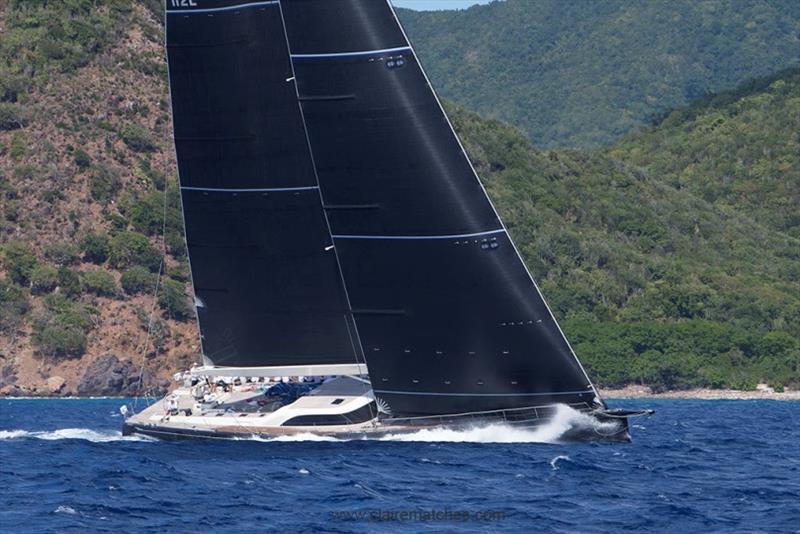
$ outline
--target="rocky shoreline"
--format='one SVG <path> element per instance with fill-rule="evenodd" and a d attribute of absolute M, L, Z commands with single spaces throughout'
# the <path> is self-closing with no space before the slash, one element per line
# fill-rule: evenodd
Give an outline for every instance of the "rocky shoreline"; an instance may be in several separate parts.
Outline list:
<path fill-rule="evenodd" d="M 76 391 L 64 387 L 64 379 L 57 376 L 51 377 L 41 384 L 30 386 L 19 384 L 7 384 L 0 388 L 0 397 L 27 398 L 72 398 L 121 397 L 134 396 L 138 379 L 129 362 L 120 362 L 116 357 L 111 356 L 102 359 L 94 364 L 87 372 Z M 601 387 L 600 392 L 606 398 L 630 398 L 717 400 L 769 400 L 800 401 L 800 390 L 790 390 L 778 392 L 763 384 L 759 384 L 756 390 L 706 389 L 677 390 L 660 392 L 655 392 L 647 386 L 633 385 L 615 389 Z M 150 386 L 148 390 L 153 394 L 166 394 L 169 389 L 169 380 L 155 378 L 145 370 L 144 382 Z"/>
<path fill-rule="evenodd" d="M 78 398 L 117 396 L 134 396 L 141 388 L 156 395 L 162 395 L 168 392 L 170 381 L 159 376 L 148 368 L 137 365 L 129 359 L 123 359 L 112 353 L 106 353 L 90 361 L 77 377 L 64 373 L 45 375 L 37 382 L 27 382 L 18 379 L 13 367 L 5 367 L 0 374 L 0 397 L 34 397 L 57 398 L 65 397 Z"/>
<path fill-rule="evenodd" d="M 601 388 L 600 393 L 607 398 L 639 398 L 672 399 L 721 400 L 777 400 L 796 401 L 800 400 L 800 390 L 787 390 L 783 392 L 777 392 L 765 385 L 759 384 L 756 390 L 706 389 L 677 390 L 661 392 L 655 392 L 650 388 L 646 386 L 633 385 L 618 389 L 611 389 Z"/>

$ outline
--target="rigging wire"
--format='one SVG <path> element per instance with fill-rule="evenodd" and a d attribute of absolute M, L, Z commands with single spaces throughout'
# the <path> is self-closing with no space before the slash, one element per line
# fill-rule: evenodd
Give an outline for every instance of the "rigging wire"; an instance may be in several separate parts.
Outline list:
<path fill-rule="evenodd" d="M 158 297 L 167 254 L 166 235 L 166 228 L 169 186 L 169 182 L 165 181 L 162 208 L 161 245 L 161 257 L 155 285 L 153 293 L 153 300 L 148 318 L 146 334 L 141 346 L 141 364 L 136 386 L 136 395 L 134 401 L 133 412 L 135 413 L 142 390 L 143 376 L 146 365 L 146 355 L 152 336 L 155 314 L 158 304 Z M 143 392 L 146 400 L 149 396 L 149 391 Z"/>

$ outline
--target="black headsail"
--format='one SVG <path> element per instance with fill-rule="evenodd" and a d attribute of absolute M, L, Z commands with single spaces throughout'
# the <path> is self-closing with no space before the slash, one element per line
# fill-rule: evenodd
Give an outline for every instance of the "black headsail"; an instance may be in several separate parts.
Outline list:
<path fill-rule="evenodd" d="M 167 41 L 175 139 L 190 260 L 205 358 L 217 365 L 245 367 L 353 363 L 361 358 L 319 193 L 296 94 L 280 9 L 276 1 L 167 0 Z"/>
<path fill-rule="evenodd" d="M 457 413 L 541 405 L 556 402 L 591 405 L 596 393 L 534 283 L 477 178 L 389 4 L 383 0 L 284 0 L 280 1 L 298 92 L 322 196 L 376 395 L 397 415 Z"/>

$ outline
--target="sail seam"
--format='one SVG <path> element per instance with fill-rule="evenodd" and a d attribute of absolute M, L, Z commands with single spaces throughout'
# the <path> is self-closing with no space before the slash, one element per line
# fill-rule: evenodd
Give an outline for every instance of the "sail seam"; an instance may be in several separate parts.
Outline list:
<path fill-rule="evenodd" d="M 318 186 L 287 187 L 283 188 L 211 188 L 201 187 L 181 186 L 181 190 L 196 191 L 221 192 L 229 192 L 233 193 L 240 192 L 289 192 L 296 191 L 317 190 Z"/>
<path fill-rule="evenodd" d="M 489 231 L 465 234 L 439 235 L 415 236 L 401 236 L 379 235 L 344 235 L 340 234 L 332 235 L 333 238 L 338 239 L 393 240 L 443 240 L 469 238 L 493 235 L 506 232 L 503 228 Z"/>
<path fill-rule="evenodd" d="M 593 393 L 593 389 L 586 389 L 588 390 L 561 392 L 531 393 L 453 393 L 431 392 L 414 392 L 390 390 L 373 390 L 377 394 L 388 394 L 411 395 L 438 396 L 509 396 L 513 397 L 520 396 L 548 396 L 571 395 Z"/>
<path fill-rule="evenodd" d="M 215 8 L 192 9 L 180 10 L 166 10 L 166 14 L 193 14 L 228 11 L 270 5 L 277 5 L 279 0 L 265 0 L 267 1 L 254 2 Z"/>
<path fill-rule="evenodd" d="M 385 53 L 389 53 L 406 51 L 410 51 L 412 47 L 406 46 L 398 47 L 372 50 L 348 52 L 328 53 L 316 53 L 294 54 L 290 55 L 292 59 L 319 59 L 343 57 L 353 57 L 375 55 Z"/>

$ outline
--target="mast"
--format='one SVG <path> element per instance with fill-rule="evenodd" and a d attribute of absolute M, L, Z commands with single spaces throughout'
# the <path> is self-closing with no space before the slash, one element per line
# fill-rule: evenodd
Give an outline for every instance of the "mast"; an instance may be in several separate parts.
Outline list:
<path fill-rule="evenodd" d="M 205 361 L 220 367 L 252 367 L 363 364 L 323 208 L 300 113 L 278 1 L 206 0 L 168 0 L 166 21 L 169 74 L 175 138 L 188 249 Z"/>
<path fill-rule="evenodd" d="M 598 396 L 530 275 L 476 175 L 388 2 L 373 0 L 281 0 L 281 4 L 303 117 L 313 153 L 319 187 L 376 396 L 396 414 L 415 415 L 446 414 L 562 403 L 592 405 Z"/>

